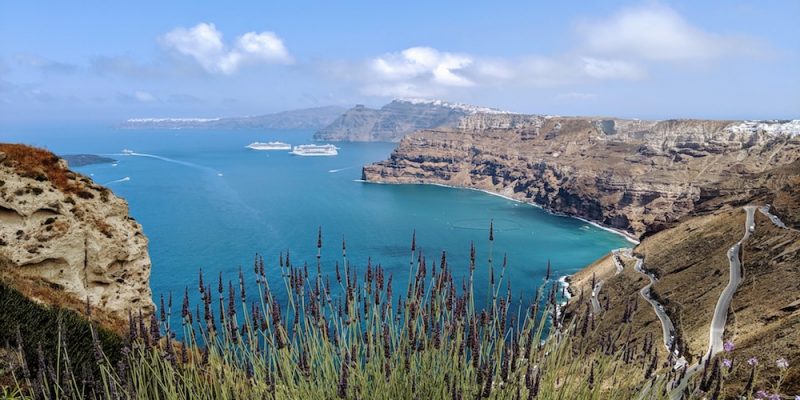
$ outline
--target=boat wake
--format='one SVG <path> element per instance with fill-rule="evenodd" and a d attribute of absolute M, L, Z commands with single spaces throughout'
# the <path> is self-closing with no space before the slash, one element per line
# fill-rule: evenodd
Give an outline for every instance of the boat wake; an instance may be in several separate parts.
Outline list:
<path fill-rule="evenodd" d="M 336 169 L 331 169 L 327 171 L 330 173 L 337 173 L 346 170 L 354 168 L 353 166 L 349 166 L 351 167 L 347 167 Z"/>
<path fill-rule="evenodd" d="M 131 178 L 129 177 L 126 177 L 119 179 L 108 182 L 105 184 L 106 186 L 112 184 L 126 182 L 131 180 Z"/>
<path fill-rule="evenodd" d="M 140 153 L 129 151 L 123 151 L 122 153 L 118 153 L 113 155 L 120 156 L 131 156 L 144 157 L 151 158 L 163 161 L 181 165 L 189 167 L 201 169 L 208 170 L 218 173 L 218 171 L 208 167 L 185 161 L 178 160 L 170 158 L 152 154 Z"/>

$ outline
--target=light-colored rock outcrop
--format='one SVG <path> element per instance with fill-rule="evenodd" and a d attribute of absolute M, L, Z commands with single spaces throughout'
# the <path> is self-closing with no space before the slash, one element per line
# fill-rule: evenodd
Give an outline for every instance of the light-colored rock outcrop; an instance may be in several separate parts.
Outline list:
<path fill-rule="evenodd" d="M 88 300 L 92 307 L 117 322 L 127 320 L 129 312 L 149 314 L 154 310 L 149 282 L 151 264 L 147 249 L 148 242 L 139 224 L 129 216 L 127 203 L 106 189 L 95 184 L 88 178 L 66 170 L 66 162 L 58 161 L 39 167 L 30 165 L 32 160 L 21 161 L 27 166 L 21 167 L 19 157 L 26 151 L 37 151 L 40 157 L 47 152 L 22 146 L 0 144 L 0 277 L 7 283 L 39 301 L 74 308 Z"/>

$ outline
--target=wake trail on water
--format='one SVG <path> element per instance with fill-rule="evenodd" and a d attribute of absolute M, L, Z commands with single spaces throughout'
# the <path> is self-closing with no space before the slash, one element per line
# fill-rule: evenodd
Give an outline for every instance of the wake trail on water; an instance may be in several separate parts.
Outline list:
<path fill-rule="evenodd" d="M 210 173 L 218 177 L 224 177 L 223 173 L 213 168 L 198 164 L 153 154 L 133 152 L 126 152 L 124 153 L 116 153 L 111 155 L 118 156 L 130 156 L 150 158 L 166 162 L 180 165 L 196 169 Z M 216 180 L 214 185 L 227 194 L 230 201 L 242 209 L 259 218 L 261 217 L 261 212 L 251 206 L 242 200 L 237 191 L 228 185 L 224 179 Z"/>
<path fill-rule="evenodd" d="M 337 173 L 346 170 L 354 168 L 353 166 L 348 166 L 350 167 L 346 167 L 337 169 L 331 169 L 327 171 L 330 173 Z"/>
<path fill-rule="evenodd" d="M 126 182 L 131 180 L 131 178 L 126 176 L 126 177 L 108 182 L 104 185 L 108 185 L 118 183 Z"/>
<path fill-rule="evenodd" d="M 151 158 L 167 162 L 203 170 L 210 171 L 220 176 L 220 172 L 212 168 L 190 162 L 179 160 L 174 159 L 157 155 L 144 153 L 131 152 L 129 153 L 118 153 L 113 155 L 118 156 L 131 156 L 144 157 Z"/>

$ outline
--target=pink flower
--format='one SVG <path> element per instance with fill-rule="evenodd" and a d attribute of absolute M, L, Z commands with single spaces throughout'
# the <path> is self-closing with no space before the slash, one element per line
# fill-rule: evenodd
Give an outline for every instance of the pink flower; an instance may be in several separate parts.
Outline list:
<path fill-rule="evenodd" d="M 733 351 L 735 348 L 735 346 L 733 342 L 729 340 L 724 343 L 723 346 L 724 351 L 729 353 Z"/>
<path fill-rule="evenodd" d="M 758 365 L 758 359 L 755 357 L 751 357 L 751 358 L 747 360 L 747 363 L 752 366 L 754 366 Z"/>
<path fill-rule="evenodd" d="M 776 361 L 776 366 L 781 369 L 785 369 L 789 367 L 788 361 L 784 358 L 781 358 Z"/>

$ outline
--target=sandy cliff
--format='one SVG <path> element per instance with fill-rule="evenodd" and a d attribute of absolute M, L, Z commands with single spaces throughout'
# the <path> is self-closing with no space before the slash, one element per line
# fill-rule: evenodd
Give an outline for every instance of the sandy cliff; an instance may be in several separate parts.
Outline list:
<path fill-rule="evenodd" d="M 149 313 L 154 310 L 149 282 L 151 264 L 147 249 L 147 240 L 140 225 L 129 216 L 127 203 L 106 189 L 95 184 L 88 178 L 69 171 L 64 162 L 48 152 L 24 146 L 0 144 L 0 279 L 30 297 L 41 302 L 82 310 L 86 301 L 99 313 L 99 317 L 114 326 L 128 320 L 128 311 Z"/>

